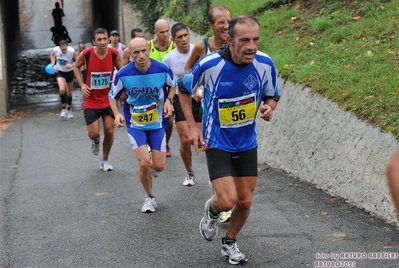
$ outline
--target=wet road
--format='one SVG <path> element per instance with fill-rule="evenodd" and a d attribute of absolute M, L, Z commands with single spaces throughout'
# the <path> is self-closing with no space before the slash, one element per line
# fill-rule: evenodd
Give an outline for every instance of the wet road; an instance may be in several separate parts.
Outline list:
<path fill-rule="evenodd" d="M 47 74 L 43 69 L 50 61 L 49 55 L 55 44 L 51 41 L 52 33 L 50 29 L 53 25 L 53 19 L 51 13 L 55 2 L 40 0 L 20 0 L 22 29 L 23 30 L 22 45 L 22 49 L 13 78 L 10 82 L 11 88 L 11 96 L 10 101 L 12 106 L 28 103 L 55 102 L 59 102 L 58 88 L 55 76 Z M 91 32 L 89 29 L 89 0 L 67 0 L 65 3 L 65 17 L 63 17 L 63 25 L 67 28 L 72 41 L 69 45 L 76 49 L 79 42 L 84 41 L 89 47 L 91 38 Z M 80 94 L 75 83 L 74 96 L 74 100 L 79 100 Z"/>

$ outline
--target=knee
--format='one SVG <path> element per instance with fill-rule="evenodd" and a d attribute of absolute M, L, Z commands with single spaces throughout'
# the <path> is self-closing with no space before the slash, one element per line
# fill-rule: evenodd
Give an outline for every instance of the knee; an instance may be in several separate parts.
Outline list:
<path fill-rule="evenodd" d="M 100 139 L 100 133 L 90 132 L 89 131 L 88 135 L 91 140 L 95 140 L 96 141 Z"/>
<path fill-rule="evenodd" d="M 112 127 L 104 129 L 104 136 L 109 137 L 113 137 L 114 133 L 114 129 L 115 128 Z"/>
<path fill-rule="evenodd" d="M 152 165 L 155 170 L 159 172 L 162 172 L 164 170 L 165 166 L 165 164 L 154 163 L 153 161 Z"/>
<path fill-rule="evenodd" d="M 242 200 L 237 200 L 236 205 L 239 208 L 245 210 L 249 210 L 252 204 L 252 200 L 250 199 L 244 199 Z"/>
<path fill-rule="evenodd" d="M 148 159 L 143 159 L 139 161 L 140 169 L 145 170 L 149 170 L 151 166 L 151 161 L 148 157 Z"/>
<path fill-rule="evenodd" d="M 182 138 L 181 141 L 181 145 L 183 148 L 187 148 L 191 146 L 191 142 L 186 138 Z"/>
<path fill-rule="evenodd" d="M 237 199 L 233 197 L 228 197 L 230 198 L 218 198 L 219 208 L 223 211 L 228 211 L 230 210 L 236 205 Z"/>

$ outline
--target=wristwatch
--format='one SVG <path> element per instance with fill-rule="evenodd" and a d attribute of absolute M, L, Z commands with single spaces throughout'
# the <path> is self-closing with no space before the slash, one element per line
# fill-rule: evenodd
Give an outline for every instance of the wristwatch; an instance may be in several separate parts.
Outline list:
<path fill-rule="evenodd" d="M 173 106 L 173 102 L 174 103 L 172 98 L 167 98 L 170 102 Z"/>

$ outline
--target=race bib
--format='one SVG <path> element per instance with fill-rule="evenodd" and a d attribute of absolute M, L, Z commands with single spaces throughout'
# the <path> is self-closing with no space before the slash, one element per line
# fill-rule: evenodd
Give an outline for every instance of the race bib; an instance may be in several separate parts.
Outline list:
<path fill-rule="evenodd" d="M 111 72 L 92 72 L 91 75 L 91 89 L 96 90 L 104 89 L 109 87 L 110 85 Z"/>
<path fill-rule="evenodd" d="M 255 94 L 253 94 L 231 99 L 220 99 L 218 104 L 218 108 L 221 128 L 236 128 L 251 124 L 254 122 L 256 113 L 256 99 Z"/>
<path fill-rule="evenodd" d="M 135 106 L 131 108 L 131 112 L 134 126 L 143 126 L 159 122 L 158 104 L 156 103 L 151 103 L 153 104 L 142 106 Z"/>

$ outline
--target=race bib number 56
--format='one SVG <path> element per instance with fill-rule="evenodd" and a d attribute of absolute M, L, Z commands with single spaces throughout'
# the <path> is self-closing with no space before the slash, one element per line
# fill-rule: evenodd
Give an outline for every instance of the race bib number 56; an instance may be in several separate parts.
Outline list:
<path fill-rule="evenodd" d="M 254 122 L 256 113 L 256 99 L 255 94 L 253 94 L 231 99 L 220 99 L 218 107 L 219 112 L 220 124 L 222 128 L 236 128 L 251 124 Z"/>

